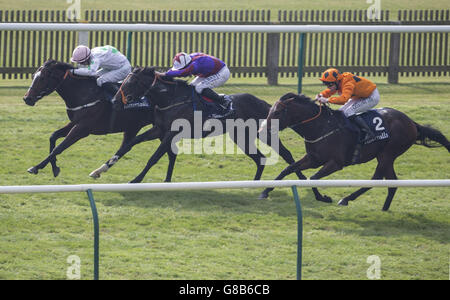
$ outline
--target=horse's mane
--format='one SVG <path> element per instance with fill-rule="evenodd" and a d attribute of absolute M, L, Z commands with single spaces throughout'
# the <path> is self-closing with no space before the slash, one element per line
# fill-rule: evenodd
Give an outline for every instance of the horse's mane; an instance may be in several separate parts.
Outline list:
<path fill-rule="evenodd" d="M 71 64 L 59 61 L 52 59 L 50 59 L 46 61 L 43 66 L 44 68 L 49 67 L 55 68 L 64 72 L 66 72 L 68 70 L 76 69 L 76 67 Z M 78 79 L 85 79 L 83 80 L 89 79 L 92 81 L 98 79 L 94 76 L 80 76 L 75 74 L 71 74 L 71 77 Z"/>
<path fill-rule="evenodd" d="M 64 71 L 66 71 L 70 69 L 75 69 L 75 67 L 71 64 L 59 61 L 53 59 L 49 59 L 44 63 L 43 67 L 47 67 L 51 65 L 54 65 L 55 67 Z"/>
<path fill-rule="evenodd" d="M 300 104 L 317 105 L 312 99 L 303 94 L 287 93 L 280 98 L 280 101 L 283 102 L 287 100 L 292 99 L 296 102 Z"/>
<path fill-rule="evenodd" d="M 305 104 L 311 106 L 312 108 L 316 108 L 319 106 L 316 101 L 313 100 L 307 96 L 303 94 L 288 93 L 284 95 L 280 98 L 281 102 L 285 101 L 289 99 L 293 99 L 296 102 L 300 104 Z M 322 111 L 329 115 L 337 114 L 338 115 L 343 115 L 341 111 L 332 109 L 327 105 L 322 105 Z"/>

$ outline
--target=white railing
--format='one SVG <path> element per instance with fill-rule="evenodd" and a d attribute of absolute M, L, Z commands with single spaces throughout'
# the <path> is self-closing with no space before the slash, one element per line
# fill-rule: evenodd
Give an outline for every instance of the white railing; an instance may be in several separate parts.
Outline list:
<path fill-rule="evenodd" d="M 294 186 L 303 187 L 445 187 L 450 186 L 450 179 L 443 179 L 441 180 L 288 180 L 278 181 L 272 180 L 250 181 L 229 181 L 207 182 L 191 182 L 169 183 L 152 183 L 130 184 L 91 184 L 69 185 L 43 185 L 21 186 L 0 186 L 0 194 L 29 193 L 46 193 L 69 192 L 85 192 L 88 190 L 99 192 L 126 192 L 149 191 L 197 190 L 208 189 L 230 189 L 249 188 L 290 187 Z"/>
<path fill-rule="evenodd" d="M 267 181 L 232 181 L 210 182 L 196 182 L 162 183 L 124 184 L 92 184 L 70 185 L 45 185 L 23 186 L 0 186 L 0 194 L 37 193 L 83 192 L 86 192 L 89 198 L 93 216 L 94 230 L 94 279 L 99 279 L 99 225 L 97 209 L 95 203 L 93 192 L 133 192 L 156 191 L 195 190 L 226 189 L 257 188 L 282 188 L 290 187 L 293 193 L 297 211 L 298 228 L 297 261 L 297 279 L 301 279 L 302 253 L 303 225 L 303 219 L 301 205 L 297 190 L 297 187 L 309 188 L 314 187 L 319 187 L 323 188 L 328 187 L 450 187 L 450 179 L 444 179 L 440 180 L 291 180 L 277 181 L 273 180 Z"/>

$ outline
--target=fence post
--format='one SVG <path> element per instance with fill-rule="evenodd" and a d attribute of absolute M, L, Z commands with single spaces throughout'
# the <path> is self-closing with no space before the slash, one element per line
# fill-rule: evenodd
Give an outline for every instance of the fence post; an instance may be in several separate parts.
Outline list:
<path fill-rule="evenodd" d="M 267 43 L 266 50 L 267 58 L 266 56 L 267 69 L 266 74 L 268 81 L 268 85 L 278 85 L 278 77 L 279 57 L 280 33 L 267 33 Z"/>
<path fill-rule="evenodd" d="M 89 199 L 93 217 L 94 233 L 94 280 L 99 280 L 99 226 L 98 215 L 96 206 L 92 191 L 93 190 L 89 189 L 86 191 Z"/>
<path fill-rule="evenodd" d="M 298 64 L 298 94 L 301 94 L 302 92 L 302 81 L 304 64 L 305 56 L 305 49 L 304 51 L 305 43 L 305 38 L 306 34 L 305 33 L 301 33 L 299 39 L 299 45 Z"/>
<path fill-rule="evenodd" d="M 388 83 L 397 84 L 399 79 L 399 66 L 400 44 L 400 33 L 391 33 L 390 36 L 390 45 L 389 56 L 388 77 Z"/>
<path fill-rule="evenodd" d="M 297 240 L 297 280 L 301 280 L 302 278 L 302 264 L 303 232 L 303 217 L 302 212 L 301 205 L 297 189 L 295 185 L 291 187 L 294 196 L 294 200 L 296 205 L 297 215 L 297 221 L 298 225 L 297 234 L 298 235 Z"/>
<path fill-rule="evenodd" d="M 127 39 L 127 43 L 126 56 L 129 62 L 131 63 L 131 59 L 132 45 L 132 32 L 128 32 Z"/>

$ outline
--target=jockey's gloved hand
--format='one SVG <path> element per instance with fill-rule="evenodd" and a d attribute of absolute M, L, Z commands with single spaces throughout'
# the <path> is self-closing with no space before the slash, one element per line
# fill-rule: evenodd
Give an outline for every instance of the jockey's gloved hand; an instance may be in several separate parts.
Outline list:
<path fill-rule="evenodd" d="M 320 97 L 316 100 L 320 102 L 318 103 L 324 104 L 328 103 L 328 99 L 322 96 L 323 97 Z"/>
<path fill-rule="evenodd" d="M 317 94 L 315 98 L 315 101 L 319 101 L 320 98 L 323 98 L 323 95 L 321 94 Z"/>

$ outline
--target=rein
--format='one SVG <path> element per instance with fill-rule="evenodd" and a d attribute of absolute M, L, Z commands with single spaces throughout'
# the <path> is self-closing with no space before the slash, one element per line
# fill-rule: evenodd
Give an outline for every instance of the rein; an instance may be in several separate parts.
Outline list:
<path fill-rule="evenodd" d="M 161 81 L 162 83 L 176 85 L 176 82 L 167 81 L 162 79 L 160 75 L 155 73 L 153 82 L 152 83 L 150 87 L 145 90 L 144 95 L 146 95 L 150 89 L 151 89 L 155 86 L 157 81 Z M 119 90 L 123 104 L 127 104 L 129 102 L 128 101 L 124 93 L 122 88 L 125 83 L 133 76 L 135 76 L 135 74 L 130 72 L 122 83 L 119 89 Z M 162 107 L 155 105 L 155 109 L 159 110 L 160 111 L 165 111 L 178 106 L 190 103 L 192 102 L 192 100 L 188 100 L 188 101 L 179 102 L 168 106 Z M 145 84 L 142 83 L 138 80 L 137 82 L 141 85 L 146 88 Z"/>
<path fill-rule="evenodd" d="M 66 110 L 69 111 L 77 111 L 82 110 L 82 109 L 91 107 L 101 102 L 101 100 L 97 100 L 87 104 L 72 108 L 66 106 Z M 65 74 L 62 81 L 61 82 L 57 87 L 55 90 L 58 89 L 67 78 L 68 77 L 76 78 L 89 79 L 89 77 L 77 76 L 78 77 L 73 76 L 76 75 L 72 73 L 70 69 L 68 69 Z"/>
<path fill-rule="evenodd" d="M 314 116 L 308 119 L 299 122 L 293 125 L 289 126 L 291 128 L 310 122 L 316 119 L 320 116 L 322 112 L 322 108 L 323 104 L 321 103 L 320 102 L 319 108 L 319 112 Z M 305 142 L 310 144 L 318 142 L 330 136 L 340 130 L 340 128 L 337 128 L 318 138 L 313 140 L 304 139 Z M 288 103 L 294 100 L 296 98 L 290 98 L 284 101 L 278 100 L 278 104 L 280 104 L 283 108 L 285 111 L 287 108 L 287 103 Z"/>
<path fill-rule="evenodd" d="M 154 75 L 154 79 L 150 87 L 148 89 L 145 84 L 141 83 L 138 79 L 138 83 L 143 86 L 146 90 L 145 89 L 144 95 L 148 94 L 148 91 L 154 87 L 157 81 L 160 81 L 166 84 L 177 84 L 174 82 L 172 82 L 161 79 L 161 76 L 155 73 Z M 125 83 L 133 76 L 135 76 L 135 74 L 133 73 L 129 73 L 122 83 L 120 87 L 118 93 L 119 91 L 121 95 L 121 99 L 123 104 L 127 104 L 129 102 L 128 101 L 124 93 L 122 88 Z"/>
<path fill-rule="evenodd" d="M 320 116 L 322 112 L 322 108 L 323 104 L 321 102 L 319 106 L 319 110 L 318 114 L 308 119 L 301 121 L 300 122 L 290 126 L 291 128 L 299 125 L 307 123 L 314 120 Z M 288 103 L 294 100 L 296 98 L 290 98 L 284 101 L 279 100 L 277 101 L 286 111 L 287 107 L 287 103 Z"/>

